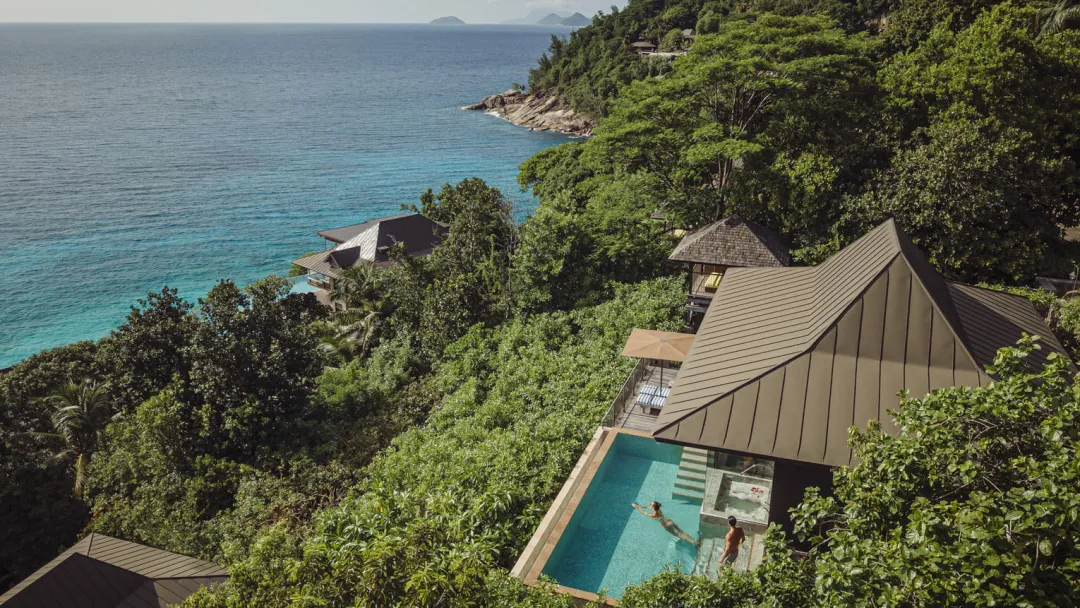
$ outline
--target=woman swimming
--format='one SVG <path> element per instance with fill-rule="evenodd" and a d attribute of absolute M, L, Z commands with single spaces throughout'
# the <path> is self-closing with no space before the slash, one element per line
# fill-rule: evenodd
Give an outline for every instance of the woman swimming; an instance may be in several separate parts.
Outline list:
<path fill-rule="evenodd" d="M 665 517 L 661 509 L 661 504 L 654 500 L 649 507 L 645 507 L 632 503 L 632 507 L 645 516 L 658 520 L 666 531 L 682 540 L 696 545 L 698 541 L 684 531 L 674 522 L 670 519 Z M 651 510 L 651 513 L 645 511 L 647 508 Z"/>

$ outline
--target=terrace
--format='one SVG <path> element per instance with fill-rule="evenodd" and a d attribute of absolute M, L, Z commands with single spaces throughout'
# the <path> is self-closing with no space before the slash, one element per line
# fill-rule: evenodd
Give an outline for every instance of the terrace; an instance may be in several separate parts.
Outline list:
<path fill-rule="evenodd" d="M 655 364 L 646 359 L 640 359 L 620 390 L 602 421 L 604 427 L 623 428 L 644 432 L 651 432 L 661 408 L 655 405 L 662 405 L 663 393 L 657 390 L 667 388 L 669 383 L 675 379 L 678 369 Z"/>

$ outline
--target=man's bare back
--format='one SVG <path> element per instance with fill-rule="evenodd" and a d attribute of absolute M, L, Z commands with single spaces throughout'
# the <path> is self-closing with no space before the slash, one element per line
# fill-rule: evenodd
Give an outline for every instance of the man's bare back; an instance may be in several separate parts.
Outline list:
<path fill-rule="evenodd" d="M 738 555 L 739 549 L 741 545 L 745 540 L 745 534 L 742 528 L 736 525 L 736 519 L 730 516 L 728 520 L 730 529 L 725 538 L 725 549 L 720 559 L 719 566 L 721 567 L 729 563 L 733 565 Z"/>
<path fill-rule="evenodd" d="M 745 534 L 742 528 L 737 526 L 731 529 L 730 529 L 725 538 L 726 540 L 725 551 L 730 552 L 737 552 L 739 548 L 745 539 Z"/>

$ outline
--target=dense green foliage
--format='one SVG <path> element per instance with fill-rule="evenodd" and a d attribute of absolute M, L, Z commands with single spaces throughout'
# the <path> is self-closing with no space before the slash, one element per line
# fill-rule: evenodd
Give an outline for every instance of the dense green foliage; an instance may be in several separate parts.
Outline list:
<path fill-rule="evenodd" d="M 1037 274 L 1060 274 L 1076 251 L 1064 243 L 1061 227 L 1080 223 L 1079 156 L 1080 35 L 1071 29 L 1043 36 L 1035 26 L 1040 11 L 1010 4 L 906 3 L 900 7 L 860 5 L 861 17 L 853 19 L 824 2 L 700 6 L 709 16 L 686 56 L 675 59 L 661 78 L 632 77 L 607 101 L 593 139 L 543 152 L 525 163 L 519 180 L 544 202 L 522 246 L 536 262 L 536 273 L 522 279 L 524 304 L 535 305 L 528 289 L 540 285 L 556 307 L 570 305 L 588 294 L 593 286 L 577 277 L 610 277 L 626 263 L 610 264 L 594 250 L 621 252 L 641 242 L 639 226 L 657 211 L 675 228 L 692 229 L 734 213 L 776 229 L 790 239 L 796 260 L 815 264 L 886 217 L 894 217 L 950 279 L 1030 283 Z M 641 2 L 599 19 L 554 50 L 561 61 L 542 60 L 533 85 L 567 95 L 604 78 L 590 69 L 591 47 L 606 43 L 624 45 L 628 33 L 611 28 L 633 25 L 636 36 L 649 22 L 630 15 L 682 14 L 683 2 Z M 618 210 L 619 222 L 600 232 L 596 227 L 609 210 Z"/>
<path fill-rule="evenodd" d="M 11 586 L 72 543 L 88 520 L 89 510 L 73 493 L 74 477 L 67 462 L 55 459 L 52 447 L 37 440 L 33 434 L 53 431 L 48 414 L 39 401 L 73 378 L 93 377 L 97 369 L 95 361 L 96 345 L 88 341 L 36 354 L 0 377 L 0 589 Z"/>
<path fill-rule="evenodd" d="M 982 14 L 972 26 L 956 34 L 943 25 L 935 28 L 928 39 L 915 50 L 896 56 L 880 74 L 886 96 L 885 107 L 894 117 L 895 132 L 886 134 L 903 142 L 889 169 L 867 191 L 859 214 L 863 226 L 886 215 L 895 216 L 914 240 L 930 252 L 933 263 L 961 278 L 1032 278 L 1060 238 L 1060 225 L 1071 226 L 1080 221 L 1079 174 L 1076 164 L 1080 110 L 1080 40 L 1074 32 L 1036 39 L 1027 26 L 1031 14 L 1003 5 Z M 962 231 L 964 239 L 952 236 Z"/>
<path fill-rule="evenodd" d="M 249 556 L 231 563 L 232 584 L 215 598 L 204 597 L 193 606 L 303 605 L 482 605 L 493 568 L 511 566 L 591 435 L 633 362 L 618 355 L 631 327 L 676 328 L 682 292 L 678 281 L 663 280 L 619 289 L 611 302 L 569 313 L 548 313 L 506 323 L 494 330 L 476 327 L 448 348 L 434 381 L 445 398 L 423 427 L 404 432 L 363 473 L 363 480 L 347 501 L 316 516 L 312 532 L 300 540 L 277 528 L 258 540 Z"/>

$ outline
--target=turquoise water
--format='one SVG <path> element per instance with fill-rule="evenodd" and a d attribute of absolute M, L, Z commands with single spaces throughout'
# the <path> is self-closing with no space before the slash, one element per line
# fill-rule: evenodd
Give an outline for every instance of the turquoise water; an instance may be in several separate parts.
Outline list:
<path fill-rule="evenodd" d="M 225 277 L 242 283 L 289 270 L 289 261 L 326 245 L 315 232 L 399 211 L 401 205 L 416 203 L 424 189 L 476 176 L 510 194 L 520 218 L 535 204 L 516 184 L 517 166 L 535 152 L 568 139 L 558 134 L 530 132 L 479 112 L 463 112 L 459 108 L 525 80 L 554 33 L 566 36 L 570 29 L 508 26 L 298 25 L 0 24 L 0 355 L 1 368 L 42 349 L 102 336 L 122 321 L 132 303 L 167 284 L 193 301 Z"/>
<path fill-rule="evenodd" d="M 627 586 L 639 583 L 663 570 L 667 566 L 674 566 L 687 573 L 692 572 L 697 552 L 696 547 L 671 535 L 655 520 L 645 517 L 631 507 L 631 503 L 647 505 L 654 500 L 661 502 L 664 514 L 692 536 L 698 538 L 700 503 L 672 498 L 682 447 L 657 442 L 649 438 L 620 434 L 616 438 L 542 572 L 565 586 L 589 592 L 604 590 L 609 597 L 620 598 Z"/>
<path fill-rule="evenodd" d="M 294 279 L 291 291 L 294 293 L 314 293 L 320 289 L 310 284 L 304 276 L 297 279 Z"/>

